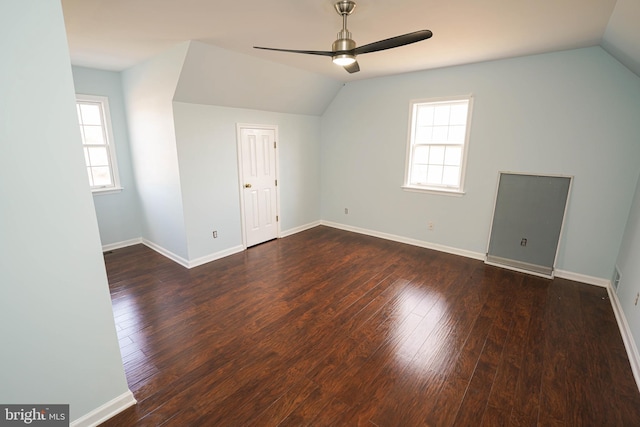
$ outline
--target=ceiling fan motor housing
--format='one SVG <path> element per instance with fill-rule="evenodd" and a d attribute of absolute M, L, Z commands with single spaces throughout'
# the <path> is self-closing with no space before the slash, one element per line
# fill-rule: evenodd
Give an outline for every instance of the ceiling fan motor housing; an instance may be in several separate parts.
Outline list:
<path fill-rule="evenodd" d="M 356 3 L 352 1 L 346 0 L 342 0 L 336 3 L 335 4 L 335 9 L 339 15 L 350 15 L 356 7 Z"/>
<path fill-rule="evenodd" d="M 332 50 L 336 52 L 345 51 L 349 51 L 355 49 L 356 45 L 355 41 L 350 38 L 351 34 L 347 31 L 345 35 L 343 32 L 338 33 L 338 38 L 332 45 Z"/>
<path fill-rule="evenodd" d="M 334 4 L 336 12 L 342 16 L 343 20 L 343 28 L 337 35 L 337 40 L 332 45 L 332 51 L 336 53 L 332 58 L 334 62 L 340 65 L 348 65 L 355 62 L 355 55 L 351 51 L 356 48 L 356 42 L 351 38 L 351 34 L 347 29 L 347 16 L 353 12 L 356 6 L 355 2 L 347 0 L 342 0 Z"/>

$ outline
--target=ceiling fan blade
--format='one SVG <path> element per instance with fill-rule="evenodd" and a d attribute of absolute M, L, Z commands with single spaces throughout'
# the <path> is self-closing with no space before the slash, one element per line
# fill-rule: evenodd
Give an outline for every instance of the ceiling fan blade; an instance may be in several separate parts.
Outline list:
<path fill-rule="evenodd" d="M 258 49 L 275 51 L 306 54 L 325 56 L 331 56 L 335 55 L 335 52 L 329 51 L 322 51 L 302 50 L 282 49 L 276 48 L 262 47 L 254 46 L 254 48 Z"/>
<path fill-rule="evenodd" d="M 430 38 L 434 34 L 429 30 L 422 30 L 414 32 L 390 38 L 371 43 L 366 45 L 355 48 L 353 52 L 355 55 L 380 51 L 406 45 L 424 40 Z"/>
<path fill-rule="evenodd" d="M 359 63 L 356 61 L 351 64 L 344 66 L 344 69 L 350 73 L 354 73 L 360 71 Z"/>

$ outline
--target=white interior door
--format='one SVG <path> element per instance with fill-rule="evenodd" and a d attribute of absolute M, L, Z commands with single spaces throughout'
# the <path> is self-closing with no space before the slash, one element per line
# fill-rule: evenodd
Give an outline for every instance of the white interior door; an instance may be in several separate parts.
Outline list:
<path fill-rule="evenodd" d="M 276 166 L 276 127 L 256 127 L 248 125 L 238 125 L 241 183 L 243 211 L 243 225 L 246 247 L 252 246 L 278 237 L 277 173 Z"/>

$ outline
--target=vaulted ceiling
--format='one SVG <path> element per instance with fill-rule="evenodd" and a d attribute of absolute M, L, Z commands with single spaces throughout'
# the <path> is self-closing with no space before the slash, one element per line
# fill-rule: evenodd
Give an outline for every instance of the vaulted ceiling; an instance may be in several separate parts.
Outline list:
<path fill-rule="evenodd" d="M 601 45 L 636 74 L 640 74 L 640 0 L 548 0 L 528 1 L 488 0 L 480 2 L 476 0 L 356 0 L 357 6 L 347 23 L 354 40 L 360 45 L 422 29 L 430 29 L 434 34 L 431 39 L 394 49 L 358 56 L 361 72 L 349 74 L 326 57 L 257 50 L 253 46 L 266 46 L 291 49 L 328 50 L 342 26 L 342 18 L 334 11 L 333 0 L 256 0 L 234 1 L 189 0 L 62 0 L 72 61 L 76 65 L 109 70 L 123 70 L 187 40 L 195 40 L 234 52 L 253 56 L 319 74 L 343 82 L 366 78 L 574 48 Z"/>

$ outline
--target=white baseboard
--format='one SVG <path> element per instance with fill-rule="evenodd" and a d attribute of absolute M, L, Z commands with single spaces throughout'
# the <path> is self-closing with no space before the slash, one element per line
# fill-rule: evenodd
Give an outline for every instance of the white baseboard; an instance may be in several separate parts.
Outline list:
<path fill-rule="evenodd" d="M 186 268 L 189 268 L 189 261 L 179 256 L 156 244 L 143 238 L 142 243 L 146 246 Z"/>
<path fill-rule="evenodd" d="M 321 225 L 321 221 L 316 221 L 311 223 L 290 229 L 280 233 L 280 238 L 282 238 L 290 236 L 307 230 L 315 227 Z"/>
<path fill-rule="evenodd" d="M 611 285 L 609 280 L 597 277 L 580 274 L 563 270 L 554 270 L 555 277 L 556 277 L 579 282 L 588 284 L 596 286 L 608 288 Z"/>
<path fill-rule="evenodd" d="M 640 355 L 625 315 L 619 300 L 612 286 L 610 284 L 606 287 L 611 303 L 621 334 L 627 353 L 636 384 L 640 391 Z"/>
<path fill-rule="evenodd" d="M 138 238 L 101 246 L 104 253 L 105 252 L 139 244 L 143 244 L 153 250 L 181 265 L 186 268 L 190 269 L 231 255 L 241 252 L 247 248 L 242 245 L 240 245 L 193 260 L 187 260 L 156 244 L 144 238 Z M 313 222 L 281 232 L 279 237 L 282 238 L 313 228 L 321 224 L 320 221 Z"/>
<path fill-rule="evenodd" d="M 485 261 L 485 254 L 481 253 L 428 242 L 376 231 L 328 221 L 320 221 L 320 224 L 334 228 L 358 233 L 416 246 L 479 260 Z M 602 287 L 608 287 L 610 281 L 606 279 L 581 274 L 563 270 L 554 270 L 555 277 L 562 278 Z"/>
<path fill-rule="evenodd" d="M 114 250 L 138 244 L 143 244 L 153 250 L 181 265 L 189 269 L 239 252 L 245 249 L 242 245 L 212 254 L 190 261 L 183 258 L 160 246 L 144 238 L 138 238 L 102 246 L 103 252 Z"/>
<path fill-rule="evenodd" d="M 134 238 L 136 239 L 132 239 L 120 242 L 104 245 L 102 247 L 103 252 L 105 252 L 122 248 L 134 245 L 143 243 L 143 239 L 141 238 Z"/>
<path fill-rule="evenodd" d="M 137 403 L 131 391 L 129 389 L 128 391 L 88 413 L 70 423 L 70 427 L 92 427 L 97 426 L 107 420 Z"/>
<path fill-rule="evenodd" d="M 484 254 L 480 253 L 428 242 L 373 230 L 356 227 L 328 221 L 320 221 L 321 225 L 323 225 L 347 231 L 354 232 L 397 242 L 439 251 L 474 259 L 480 260 L 484 260 Z"/>
<path fill-rule="evenodd" d="M 425 248 L 485 261 L 485 254 L 447 246 L 419 240 L 363 228 L 323 220 L 310 223 L 281 232 L 280 238 L 287 237 L 321 225 L 358 233 Z M 155 251 L 187 268 L 192 268 L 240 252 L 246 248 L 240 245 L 190 261 L 183 258 L 143 238 L 137 238 L 101 246 L 104 252 L 142 243 Z M 602 287 L 609 287 L 610 280 L 597 277 L 585 275 L 564 270 L 557 269 L 553 272 L 556 277 Z"/>
<path fill-rule="evenodd" d="M 188 262 L 187 268 L 193 268 L 216 260 L 238 253 L 244 251 L 246 248 L 242 245 L 238 245 L 238 246 L 214 253 Z"/>

